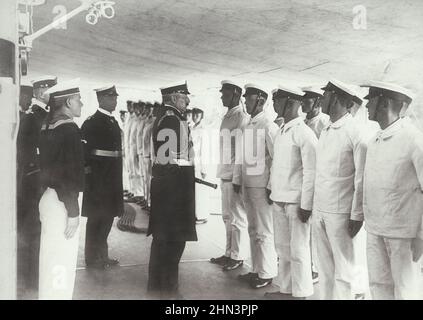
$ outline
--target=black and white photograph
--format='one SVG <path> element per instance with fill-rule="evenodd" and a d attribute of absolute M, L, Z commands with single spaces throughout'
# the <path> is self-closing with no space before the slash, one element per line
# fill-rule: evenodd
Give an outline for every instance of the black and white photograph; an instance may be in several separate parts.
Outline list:
<path fill-rule="evenodd" d="M 264 311 L 266 305 L 296 300 L 423 300 L 423 0 L 210 0 L 0 0 L 0 208 L 0 300 L 159 300 L 157 315 L 189 317 L 233 315 L 252 318 Z"/>

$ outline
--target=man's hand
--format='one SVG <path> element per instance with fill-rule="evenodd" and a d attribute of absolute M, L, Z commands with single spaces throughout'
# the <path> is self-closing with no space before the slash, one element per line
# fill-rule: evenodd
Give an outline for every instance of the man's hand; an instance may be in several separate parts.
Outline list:
<path fill-rule="evenodd" d="M 65 232 L 65 238 L 69 240 L 69 239 L 73 238 L 78 228 L 79 224 L 79 216 L 75 217 L 68 217 L 67 220 L 67 224 L 64 234 Z"/>
<path fill-rule="evenodd" d="M 266 198 L 267 202 L 271 205 L 273 202 L 270 198 L 271 190 L 270 190 L 266 188 Z"/>
<path fill-rule="evenodd" d="M 412 241 L 411 245 L 412 255 L 413 261 L 416 262 L 420 259 L 423 253 L 423 240 L 419 238 L 414 238 Z"/>
<path fill-rule="evenodd" d="M 206 173 L 202 172 L 201 171 L 201 176 L 203 180 L 206 178 Z"/>
<path fill-rule="evenodd" d="M 297 212 L 298 217 L 302 223 L 306 223 L 310 217 L 312 213 L 312 211 L 310 210 L 305 210 L 301 208 L 299 208 L 298 213 Z"/>
<path fill-rule="evenodd" d="M 363 224 L 363 221 L 359 221 L 353 220 L 350 219 L 349 221 L 348 228 L 348 232 L 351 238 L 354 238 L 361 228 Z"/>
<path fill-rule="evenodd" d="M 233 184 L 233 186 L 234 192 L 238 194 L 240 192 L 241 186 L 236 184 Z"/>

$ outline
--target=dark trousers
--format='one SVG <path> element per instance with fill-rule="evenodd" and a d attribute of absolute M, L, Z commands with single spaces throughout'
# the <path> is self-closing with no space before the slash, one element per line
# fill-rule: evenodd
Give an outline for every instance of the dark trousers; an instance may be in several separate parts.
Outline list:
<path fill-rule="evenodd" d="M 108 216 L 94 216 L 92 217 L 88 217 L 86 227 L 85 250 L 85 260 L 87 264 L 101 263 L 108 259 L 108 248 L 107 239 L 113 224 L 114 217 Z"/>
<path fill-rule="evenodd" d="M 27 176 L 18 187 L 17 194 L 17 271 L 18 281 L 24 289 L 30 288 L 38 290 L 39 259 L 41 224 L 39 217 L 39 211 L 38 206 L 40 198 L 39 178 L 37 174 Z"/>
<path fill-rule="evenodd" d="M 149 268 L 148 290 L 150 294 L 158 295 L 162 298 L 175 298 L 178 293 L 178 279 L 179 263 L 185 248 L 186 241 L 161 241 L 153 238 L 150 255 Z"/>

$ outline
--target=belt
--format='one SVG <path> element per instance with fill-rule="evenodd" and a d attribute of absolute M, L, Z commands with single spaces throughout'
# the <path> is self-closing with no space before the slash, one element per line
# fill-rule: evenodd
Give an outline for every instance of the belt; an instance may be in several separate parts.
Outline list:
<path fill-rule="evenodd" d="M 111 151 L 107 150 L 93 149 L 91 153 L 93 155 L 105 157 L 112 157 L 117 158 L 122 157 L 122 151 Z"/>
<path fill-rule="evenodd" d="M 156 159 L 154 164 L 159 165 L 176 165 L 180 167 L 190 167 L 194 166 L 191 161 L 183 159 L 173 159 L 173 163 L 164 164 L 159 162 L 157 158 Z"/>

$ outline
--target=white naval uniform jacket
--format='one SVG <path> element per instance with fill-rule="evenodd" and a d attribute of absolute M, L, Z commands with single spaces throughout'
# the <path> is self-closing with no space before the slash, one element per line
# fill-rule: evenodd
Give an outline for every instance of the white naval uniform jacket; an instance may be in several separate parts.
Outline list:
<path fill-rule="evenodd" d="M 150 157 L 151 159 L 152 145 L 151 147 L 152 141 L 152 131 L 154 123 L 156 118 L 152 116 L 146 119 L 145 122 L 142 135 L 142 139 L 143 157 Z"/>
<path fill-rule="evenodd" d="M 278 126 L 274 122 L 267 118 L 263 111 L 250 120 L 250 121 L 243 131 L 242 138 L 242 159 L 236 159 L 232 182 L 235 184 L 247 187 L 266 188 L 269 182 L 270 170 L 273 154 L 274 137 L 278 130 Z"/>
<path fill-rule="evenodd" d="M 206 173 L 208 159 L 209 159 L 208 155 L 210 155 L 208 152 L 207 135 L 206 137 L 207 132 L 203 125 L 203 122 L 201 122 L 197 125 L 194 125 L 191 129 L 191 135 L 193 144 L 194 154 L 195 154 L 194 163 L 196 173 Z"/>
<path fill-rule="evenodd" d="M 307 210 L 312 210 L 313 203 L 316 157 L 316 151 L 317 139 L 314 132 L 305 124 L 302 118 L 299 117 L 288 122 L 279 129 L 275 137 L 273 149 L 273 159 L 270 174 L 270 178 L 268 187 L 271 191 L 270 197 L 273 201 L 280 202 L 300 204 L 301 208 Z"/>
<path fill-rule="evenodd" d="M 133 131 L 134 125 L 135 119 L 136 121 L 136 116 L 135 114 L 131 114 L 128 118 L 124 127 L 124 140 L 125 152 L 129 157 L 129 153 L 131 141 L 131 136 Z"/>
<path fill-rule="evenodd" d="M 250 120 L 250 116 L 243 111 L 241 104 L 228 110 L 223 119 L 220 128 L 220 139 L 219 143 L 220 153 L 219 163 L 217 169 L 217 178 L 228 180 L 232 180 L 234 171 L 237 143 L 243 142 L 241 141 L 242 131 Z M 236 135 L 238 131 L 240 139 L 238 141 Z"/>
<path fill-rule="evenodd" d="M 137 132 L 138 118 L 135 114 L 134 117 L 130 123 L 129 122 L 128 135 L 128 149 L 129 153 L 132 157 L 136 156 L 137 152 Z"/>
<path fill-rule="evenodd" d="M 305 122 L 308 127 L 310 127 L 317 137 L 319 139 L 322 130 L 329 124 L 330 120 L 328 115 L 322 112 L 318 112 L 320 113 L 314 117 L 310 119 L 305 118 Z"/>
<path fill-rule="evenodd" d="M 328 126 L 323 129 L 317 145 L 316 154 L 316 167 L 315 190 L 313 209 L 327 213 L 346 214 L 350 214 L 350 219 L 358 221 L 363 221 L 363 176 L 366 153 L 366 144 L 355 123 L 351 114 L 347 113 L 334 123 L 330 122 Z"/>
<path fill-rule="evenodd" d="M 138 117 L 138 119 L 136 127 L 136 154 L 140 155 L 141 158 L 143 155 L 143 132 L 145 124 L 147 120 L 147 117 L 143 116 L 142 117 Z"/>
<path fill-rule="evenodd" d="M 423 227 L 422 222 L 423 204 L 423 134 L 415 126 L 405 119 L 399 119 L 384 130 L 379 131 L 375 137 L 369 141 L 364 176 L 364 205 L 365 227 L 368 232 L 377 235 L 392 238 L 413 238 L 418 237 L 423 240 Z"/>

